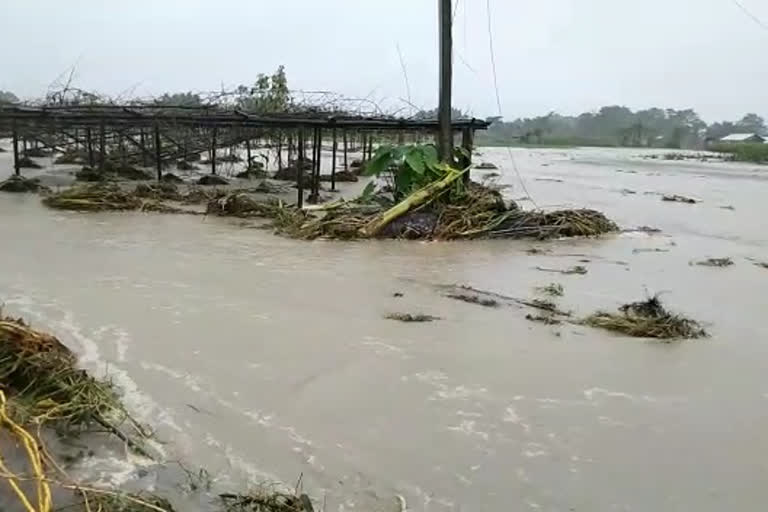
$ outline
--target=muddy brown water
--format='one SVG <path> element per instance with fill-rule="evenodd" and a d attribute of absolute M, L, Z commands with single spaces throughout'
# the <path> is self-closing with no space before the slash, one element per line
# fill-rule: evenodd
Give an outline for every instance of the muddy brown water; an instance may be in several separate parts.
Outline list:
<path fill-rule="evenodd" d="M 85 368 L 110 375 L 125 389 L 128 406 L 157 429 L 167 458 L 207 468 L 221 487 L 241 488 L 265 480 L 293 485 L 302 474 L 304 490 L 328 510 L 410 510 L 683 511 L 762 510 L 768 500 L 768 326 L 768 272 L 747 258 L 767 260 L 768 167 L 713 162 L 644 160 L 638 150 L 575 149 L 571 150 L 484 149 L 478 159 L 499 163 L 508 198 L 532 195 L 538 206 L 585 206 L 602 210 L 626 228 L 647 225 L 663 230 L 661 234 L 627 233 L 601 239 L 545 242 L 495 241 L 465 243 L 292 241 L 225 219 L 149 214 L 81 214 L 44 209 L 35 195 L 0 195 L 0 297 L 7 310 L 57 334 L 80 354 Z M 526 310 L 509 307 L 489 309 L 444 298 L 438 285 L 457 282 L 522 298 L 535 297 L 534 287 L 558 281 L 566 290 L 558 305 L 580 316 L 659 292 L 671 308 L 706 322 L 712 338 L 669 345 L 625 338 L 570 324 L 553 327 L 526 322 Z M 135 460 L 115 451 L 80 466 L 82 476 L 172 492 Z M 428 324 L 404 324 L 382 318 L 392 312 L 425 313 L 443 318 Z M 690 265 L 691 260 L 730 256 L 737 264 L 722 270 Z M 590 270 L 586 276 L 542 273 L 534 267 L 563 268 L 581 264 Z M 661 202 L 661 193 L 690 195 L 702 201 L 695 205 Z M 10 154 L 1 153 L 0 175 L 10 173 Z M 528 255 L 532 246 L 550 252 Z"/>

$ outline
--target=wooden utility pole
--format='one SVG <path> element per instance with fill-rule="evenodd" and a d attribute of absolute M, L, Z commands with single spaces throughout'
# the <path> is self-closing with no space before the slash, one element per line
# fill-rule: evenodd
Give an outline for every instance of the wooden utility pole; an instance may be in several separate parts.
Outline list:
<path fill-rule="evenodd" d="M 453 144 L 453 136 L 451 118 L 452 88 L 452 11 L 451 0 L 438 0 L 439 6 L 439 27 L 440 49 L 439 63 L 440 67 L 439 78 L 439 108 L 438 115 L 439 127 L 438 142 L 439 154 L 442 161 L 448 163 L 452 162 Z"/>

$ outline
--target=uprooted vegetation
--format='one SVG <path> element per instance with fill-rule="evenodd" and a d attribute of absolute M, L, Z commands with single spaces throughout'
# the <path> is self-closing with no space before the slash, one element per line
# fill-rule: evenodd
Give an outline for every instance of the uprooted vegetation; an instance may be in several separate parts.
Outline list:
<path fill-rule="evenodd" d="M 21 193 L 28 192 L 39 192 L 47 189 L 47 187 L 43 186 L 37 178 L 28 178 L 18 175 L 13 175 L 6 180 L 1 182 L 0 183 L 0 191 L 7 192 Z"/>
<path fill-rule="evenodd" d="M 52 435 L 64 439 L 79 438 L 77 445 L 85 449 L 92 439 L 100 440 L 105 435 L 123 444 L 138 456 L 153 458 L 148 430 L 131 416 L 122 403 L 118 391 L 110 382 L 97 379 L 78 367 L 75 354 L 54 336 L 35 329 L 22 320 L 3 316 L 0 311 L 0 373 L 2 380 L 0 391 L 0 430 L 4 431 L 0 439 L 0 478 L 9 484 L 10 498 L 18 501 L 22 510 L 30 512 L 50 512 L 54 510 L 65 510 L 75 512 L 174 512 L 173 504 L 167 498 L 147 492 L 135 493 L 74 480 L 62 466 L 66 459 L 57 460 L 57 455 L 49 444 Z M 211 504 L 211 512 L 257 511 L 262 512 L 309 512 L 313 510 L 311 500 L 304 494 L 286 492 L 282 489 L 265 487 L 257 491 L 240 494 L 219 494 L 217 502 Z M 205 492 L 210 499 L 210 483 L 206 486 L 190 485 L 188 492 Z M 17 452 L 21 460 L 15 461 Z"/>
<path fill-rule="evenodd" d="M 722 258 L 707 258 L 703 260 L 694 262 L 698 266 L 717 267 L 721 268 L 728 267 L 734 265 L 733 260 L 729 257 L 724 257 Z"/>
<path fill-rule="evenodd" d="M 154 211 L 164 213 L 189 213 L 189 211 L 162 202 L 168 201 L 186 204 L 204 204 L 217 196 L 217 192 L 210 192 L 198 187 L 188 187 L 184 193 L 173 183 L 162 182 L 153 184 L 139 184 L 132 190 L 122 187 L 116 183 L 97 183 L 77 185 L 45 197 L 43 203 L 52 208 L 77 211 L 128 211 L 133 210 Z"/>
<path fill-rule="evenodd" d="M 281 193 L 285 191 L 265 180 L 252 190 L 237 190 L 209 195 L 205 200 L 216 199 L 216 203 L 209 203 L 208 212 L 219 216 L 262 217 L 270 220 L 276 232 L 293 238 L 310 240 L 319 238 L 342 239 L 390 238 L 448 240 L 500 238 L 524 238 L 547 239 L 562 237 L 589 237 L 618 231 L 617 225 L 598 211 L 587 209 L 572 209 L 552 211 L 524 210 L 513 201 L 505 201 L 499 189 L 491 185 L 475 183 L 466 179 L 468 169 L 460 170 L 439 162 L 434 146 L 413 146 L 396 147 L 383 146 L 365 168 L 364 174 L 373 178 L 359 197 L 352 201 L 336 200 L 307 210 L 268 198 L 255 198 L 252 193 Z M 101 188 L 74 188 L 46 199 L 48 206 L 79 210 L 128 210 L 141 208 L 144 193 L 132 194 L 121 189 L 105 185 Z M 224 185 L 229 182 L 220 176 L 206 175 L 197 182 L 202 185 Z M 177 197 L 157 197 L 153 194 L 154 199 L 177 201 Z M 92 179 L 101 181 L 105 176 L 97 172 Z"/>
<path fill-rule="evenodd" d="M 299 239 L 332 238 L 341 239 L 390 238 L 450 240 L 488 238 L 534 238 L 543 239 L 559 237 L 592 236 L 617 231 L 618 227 L 600 212 L 586 209 L 551 211 L 524 211 L 514 202 L 506 203 L 498 189 L 464 180 L 467 169 L 461 171 L 439 162 L 433 146 L 415 146 L 393 147 L 386 146 L 379 149 L 373 160 L 369 162 L 363 174 L 378 178 L 366 187 L 362 195 L 354 201 L 334 201 L 311 211 L 288 208 L 272 210 L 275 228 L 280 233 Z"/>
<path fill-rule="evenodd" d="M 598 312 L 582 320 L 583 324 L 616 332 L 635 337 L 654 338 L 666 340 L 681 339 L 694 339 L 709 336 L 703 327 L 696 321 L 682 315 L 674 314 L 666 310 L 658 296 L 654 296 L 643 301 L 626 304 L 620 307 L 617 313 Z"/>
<path fill-rule="evenodd" d="M 432 322 L 440 319 L 441 318 L 436 316 L 425 314 L 399 313 L 392 313 L 387 315 L 383 318 L 391 320 L 395 320 L 406 323 L 421 323 Z"/>

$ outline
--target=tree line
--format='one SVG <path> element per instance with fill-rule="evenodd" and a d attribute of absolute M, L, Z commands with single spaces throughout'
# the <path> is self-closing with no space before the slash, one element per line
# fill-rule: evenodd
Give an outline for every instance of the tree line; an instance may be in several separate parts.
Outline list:
<path fill-rule="evenodd" d="M 596 112 L 583 113 L 577 116 L 564 116 L 554 112 L 534 118 L 519 118 L 507 123 L 499 118 L 491 118 L 492 124 L 486 133 L 478 135 L 478 143 L 493 144 L 546 144 L 686 148 L 698 148 L 734 133 L 756 133 L 763 136 L 768 135 L 764 118 L 751 112 L 737 121 L 723 121 L 707 125 L 693 109 L 684 110 L 652 108 L 634 112 L 625 106 L 604 106 Z"/>

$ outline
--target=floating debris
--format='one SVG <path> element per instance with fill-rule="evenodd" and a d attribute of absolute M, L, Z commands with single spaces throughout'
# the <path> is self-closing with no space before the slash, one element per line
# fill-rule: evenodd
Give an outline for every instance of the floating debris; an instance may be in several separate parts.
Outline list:
<path fill-rule="evenodd" d="M 335 182 L 358 182 L 359 180 L 358 175 L 350 171 L 337 171 L 335 174 Z M 332 182 L 332 176 L 330 175 L 320 175 L 320 182 Z"/>
<path fill-rule="evenodd" d="M 43 167 L 27 156 L 19 156 L 17 163 L 19 168 L 40 169 Z"/>
<path fill-rule="evenodd" d="M 656 248 L 636 248 L 632 250 L 633 254 L 646 253 L 666 253 L 671 251 L 668 249 Z"/>
<path fill-rule="evenodd" d="M 397 313 L 386 314 L 385 318 L 391 320 L 396 320 L 401 322 L 410 323 L 422 323 L 435 321 L 440 319 L 440 317 L 430 315 L 422 314 Z"/>
<path fill-rule="evenodd" d="M 548 182 L 563 183 L 564 181 L 563 179 L 555 178 L 535 178 L 535 181 Z"/>
<path fill-rule="evenodd" d="M 621 190 L 621 193 L 624 195 L 633 195 L 638 193 L 634 190 L 626 188 L 625 188 Z"/>
<path fill-rule="evenodd" d="M 134 194 L 125 191 L 115 184 L 90 184 L 75 186 L 71 188 L 51 195 L 43 199 L 43 203 L 51 208 L 81 211 L 131 210 L 141 208 L 142 200 Z"/>
<path fill-rule="evenodd" d="M 184 180 L 175 174 L 171 173 L 164 173 L 161 178 L 161 181 L 167 183 L 180 184 L 184 183 Z"/>
<path fill-rule="evenodd" d="M 547 272 L 558 273 L 566 275 L 583 275 L 588 273 L 588 269 L 585 267 L 580 265 L 576 265 L 567 269 L 554 269 L 537 266 L 536 270 Z"/>
<path fill-rule="evenodd" d="M 159 200 L 181 201 L 183 197 L 178 188 L 174 183 L 166 182 L 159 182 L 161 183 L 147 184 L 138 184 L 134 190 L 134 194 L 138 197 Z"/>
<path fill-rule="evenodd" d="M 637 171 L 633 170 L 629 170 L 617 169 L 616 172 L 621 173 L 637 174 Z"/>
<path fill-rule="evenodd" d="M 0 191 L 17 193 L 34 192 L 38 192 L 42 190 L 47 190 L 47 188 L 40 184 L 39 178 L 28 178 L 18 175 L 13 175 L 6 180 L 1 182 L 0 183 Z"/>
<path fill-rule="evenodd" d="M 564 295 L 564 288 L 562 284 L 556 283 L 550 283 L 549 285 L 535 288 L 537 292 L 552 296 L 558 297 Z"/>
<path fill-rule="evenodd" d="M 462 301 L 467 303 L 479 305 L 484 307 L 495 308 L 499 307 L 500 305 L 499 301 L 494 299 L 488 298 L 484 298 L 477 295 L 461 294 L 447 294 L 446 297 L 456 300 Z"/>
<path fill-rule="evenodd" d="M 527 314 L 525 318 L 530 321 L 541 323 L 548 325 L 558 325 L 562 324 L 562 321 L 556 318 L 551 315 L 539 315 Z"/>
<path fill-rule="evenodd" d="M 239 173 L 235 175 L 236 178 L 241 179 L 253 180 L 254 179 L 263 179 L 267 177 L 267 173 L 261 168 L 250 168 L 246 170 Z"/>
<path fill-rule="evenodd" d="M 722 258 L 707 258 L 707 259 L 695 262 L 695 264 L 699 266 L 718 267 L 726 267 L 730 266 L 734 264 L 733 260 L 729 257 Z"/>
<path fill-rule="evenodd" d="M 75 151 L 69 151 L 65 152 L 56 158 L 53 163 L 56 164 L 76 164 L 81 165 L 85 164 L 88 160 L 88 154 L 84 151 L 79 150 Z"/>
<path fill-rule="evenodd" d="M 34 329 L 22 320 L 0 316 L 0 372 L 3 376 L 3 389 L 9 401 L 14 402 L 13 413 L 21 424 L 50 423 L 60 432 L 79 432 L 86 428 L 95 427 L 110 432 L 140 454 L 149 456 L 143 446 L 147 436 L 145 431 L 125 410 L 110 383 L 98 381 L 76 366 L 76 359 L 73 353 L 54 336 Z"/>
<path fill-rule="evenodd" d="M 402 292 L 395 292 L 394 294 L 393 292 L 393 297 L 397 298 L 401 298 L 405 296 L 404 295 Z"/>
<path fill-rule="evenodd" d="M 661 233 L 662 231 L 661 229 L 648 226 L 639 226 L 639 227 L 628 229 L 622 230 L 622 233 L 641 232 L 641 233 L 654 234 Z"/>
<path fill-rule="evenodd" d="M 224 177 L 212 174 L 208 174 L 200 178 L 197 182 L 198 185 L 202 185 L 206 186 L 213 185 L 228 185 L 229 181 Z"/>
<path fill-rule="evenodd" d="M 756 266 L 766 269 L 768 269 L 768 262 L 760 261 L 753 261 L 753 264 Z"/>
<path fill-rule="evenodd" d="M 735 211 L 735 207 L 731 205 L 722 205 L 724 206 L 719 206 L 720 210 L 721 209 L 733 211 Z"/>
<path fill-rule="evenodd" d="M 198 166 L 186 160 L 181 160 L 177 161 L 176 166 L 178 170 L 183 171 L 194 171 L 199 170 Z"/>
<path fill-rule="evenodd" d="M 270 490 L 265 490 L 261 492 L 254 492 L 247 495 L 227 494 L 219 494 L 225 508 L 225 512 L 313 512 L 311 501 L 306 494 L 298 495 L 283 493 Z"/>
<path fill-rule="evenodd" d="M 692 198 L 680 195 L 675 194 L 673 195 L 662 195 L 662 201 L 671 202 L 676 202 L 690 204 L 696 204 L 698 201 Z"/>
<path fill-rule="evenodd" d="M 273 199 L 263 200 L 258 200 L 247 193 L 243 192 L 234 192 L 221 197 L 210 199 L 207 206 L 207 213 L 220 216 L 232 216 L 244 218 L 251 217 L 263 217 L 274 218 L 278 216 L 280 210 L 287 207 L 281 201 Z"/>
<path fill-rule="evenodd" d="M 498 166 L 492 163 L 488 162 L 482 162 L 480 163 L 475 165 L 475 169 L 484 170 L 497 170 Z"/>
<path fill-rule="evenodd" d="M 582 323 L 589 326 L 610 330 L 634 337 L 655 338 L 669 340 L 682 338 L 687 339 L 694 339 L 709 336 L 698 322 L 680 315 L 676 315 L 669 312 L 664 308 L 657 295 L 644 301 L 627 304 L 619 308 L 619 313 L 598 312 L 584 319 Z"/>
<path fill-rule="evenodd" d="M 544 249 L 535 247 L 533 247 L 526 250 L 526 254 L 533 255 L 546 254 L 552 252 L 548 249 Z"/>

